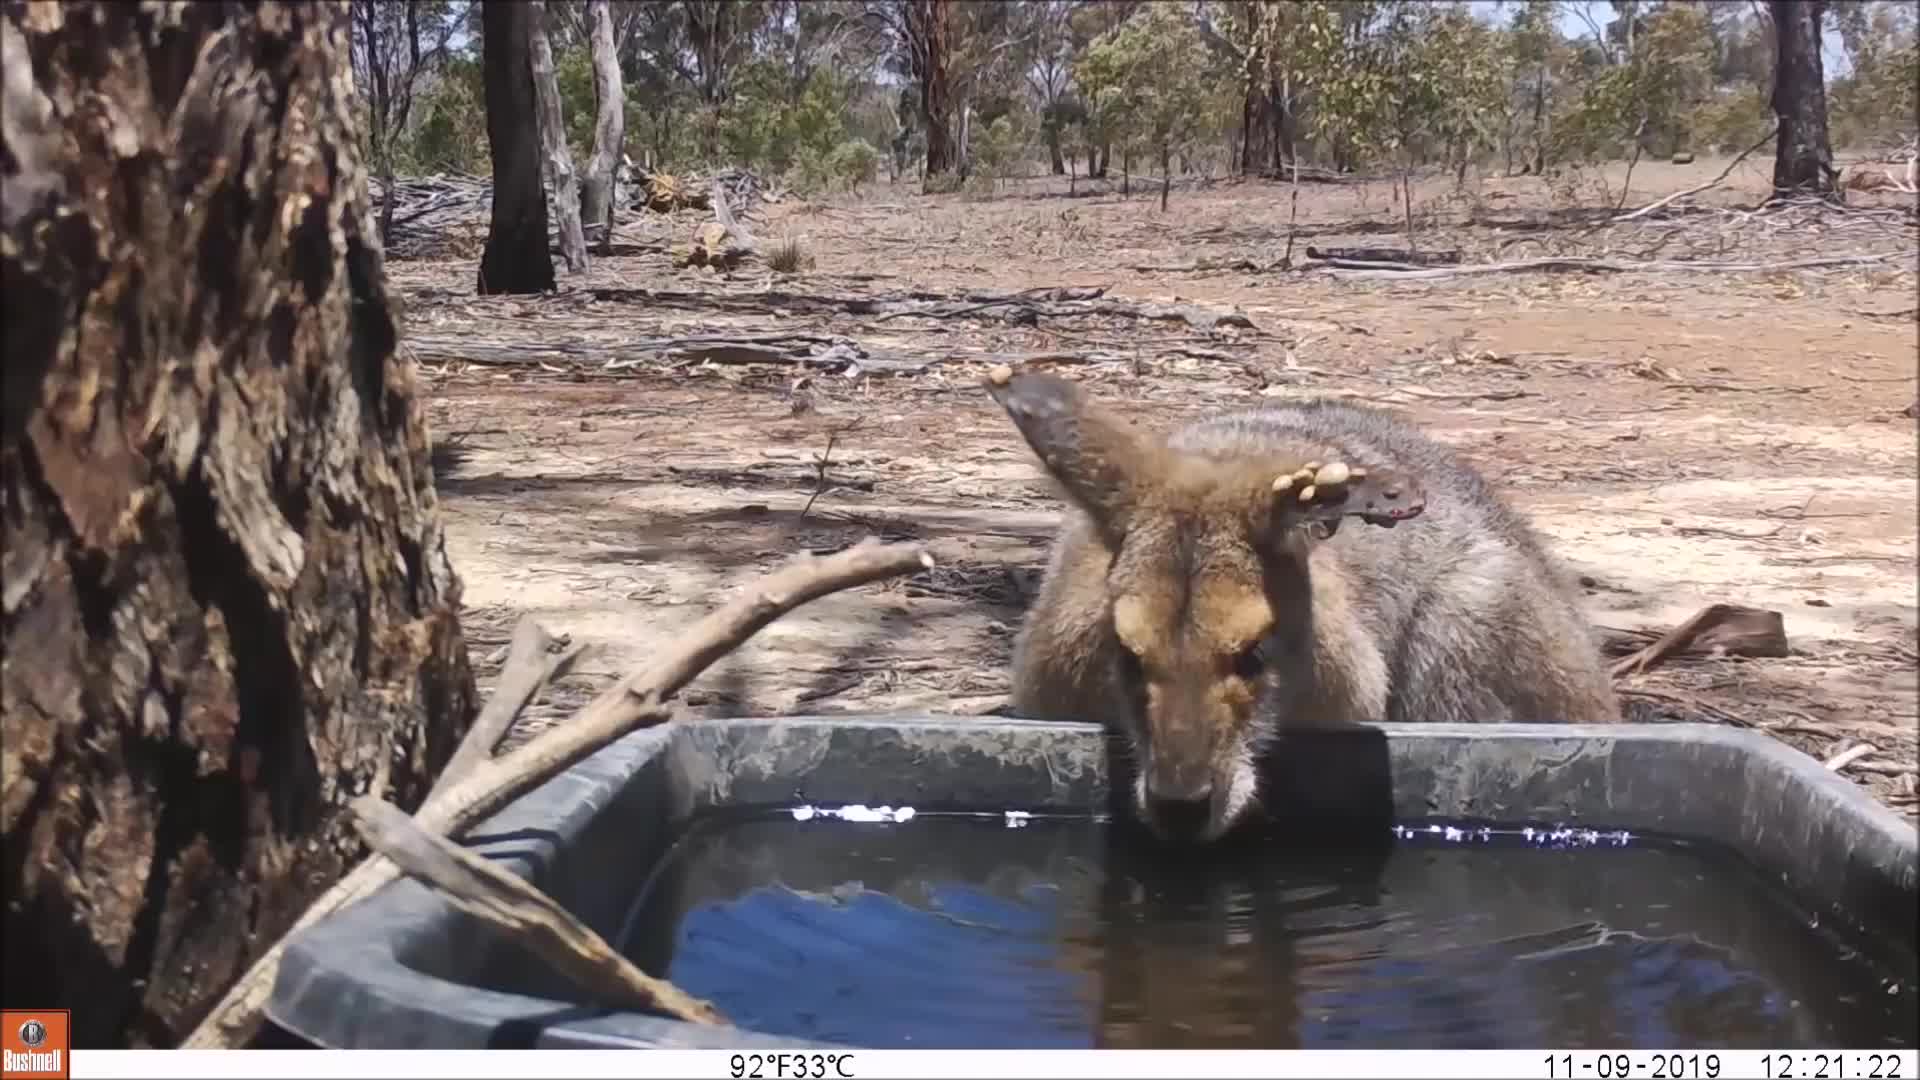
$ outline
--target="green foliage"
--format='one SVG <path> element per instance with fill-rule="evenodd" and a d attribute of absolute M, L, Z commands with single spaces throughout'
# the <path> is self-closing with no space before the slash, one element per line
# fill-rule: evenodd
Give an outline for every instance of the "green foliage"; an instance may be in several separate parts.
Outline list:
<path fill-rule="evenodd" d="M 482 76 L 478 57 L 458 56 L 451 58 L 430 88 L 415 106 L 415 127 L 395 143 L 396 168 L 405 173 L 458 172 L 483 175 L 491 171 L 489 144 L 486 130 Z"/>
<path fill-rule="evenodd" d="M 1920 121 L 1920 19 L 1909 3 L 1855 3 L 1837 5 L 1834 20 L 1847 50 L 1852 70 L 1830 86 L 1829 100 L 1832 140 L 1836 146 L 1875 146 L 1911 137 Z"/>
<path fill-rule="evenodd" d="M 1722 135 L 1728 127 L 1727 104 L 1716 99 L 1713 74 L 1717 48 L 1709 8 L 1694 3 L 1662 4 L 1637 21 L 1632 52 L 1594 77 L 1559 125 L 1557 147 L 1560 155 L 1587 159 L 1631 153 L 1637 131 L 1643 149 L 1663 155 L 1692 146 L 1696 119 L 1710 120 Z M 1710 105 L 1716 115 L 1697 118 L 1696 114 Z M 1739 117 L 1737 104 L 1731 116 Z"/>
<path fill-rule="evenodd" d="M 1111 140 L 1140 149 L 1149 149 L 1165 156 L 1208 137 L 1215 130 L 1222 87 L 1207 56 L 1205 44 L 1196 25 L 1181 5 L 1151 2 L 1140 7 L 1125 22 L 1099 35 L 1083 52 L 1072 68 L 1087 106 L 1087 125 L 1099 141 Z"/>
<path fill-rule="evenodd" d="M 1773 127 L 1774 119 L 1769 103 L 1769 89 L 1746 83 L 1717 89 L 1689 115 L 1688 124 L 1692 134 L 1692 149 L 1734 154 L 1746 149 L 1764 136 Z"/>
<path fill-rule="evenodd" d="M 576 162 L 583 162 L 590 155 L 597 108 L 590 51 L 585 48 L 558 51 L 555 60 L 555 79 L 561 103 L 568 144 Z"/>
<path fill-rule="evenodd" d="M 1010 174 L 1032 146 L 1038 133 L 1038 119 L 1028 110 L 1021 108 L 1001 114 L 987 125 L 974 140 L 973 154 L 976 160 L 976 172 L 995 181 Z"/>
<path fill-rule="evenodd" d="M 1763 7 L 1746 3 L 1637 0 L 1594 6 L 1600 39 L 1566 37 L 1557 0 L 1517 0 L 1494 10 L 1446 0 L 1020 0 L 953 0 L 947 76 L 956 125 L 961 105 L 971 109 L 968 153 L 982 189 L 1058 149 L 1083 174 L 1092 151 L 1155 172 L 1162 157 L 1218 158 L 1233 150 L 1249 111 L 1270 119 L 1283 103 L 1300 156 L 1331 165 L 1458 163 L 1506 150 L 1507 159 L 1592 158 L 1630 153 L 1637 130 L 1646 153 L 1736 151 L 1754 143 L 1771 123 L 1772 42 Z M 819 4 L 661 2 L 620 7 L 629 153 L 672 172 L 738 165 L 812 192 L 857 189 L 892 167 L 909 170 L 926 145 L 916 83 L 908 78 L 888 0 Z M 1920 94 L 1919 10 L 1905 0 L 1849 0 L 1827 8 L 1848 57 L 1828 89 L 1834 144 L 1883 145 L 1913 131 Z M 392 140 L 398 170 L 487 172 L 487 142 L 476 40 L 464 36 L 418 85 L 407 128 Z M 595 104 L 590 57 L 573 20 L 554 18 L 557 79 L 571 147 L 582 160 L 591 148 Z"/>
<path fill-rule="evenodd" d="M 1361 157 L 1384 155 L 1409 160 L 1438 152 L 1467 151 L 1492 145 L 1497 135 L 1490 119 L 1501 114 L 1506 93 L 1503 50 L 1499 35 L 1462 5 L 1395 0 L 1388 2 L 1348 3 L 1311 2 L 1303 5 L 1302 47 L 1295 52 L 1293 74 L 1314 90 L 1311 135 L 1335 142 Z"/>
<path fill-rule="evenodd" d="M 884 157 L 880 151 L 864 140 L 855 138 L 846 140 L 823 152 L 812 148 L 804 148 L 797 163 L 788 175 L 795 187 L 806 194 L 835 190 L 857 190 L 861 185 L 875 182 Z"/>

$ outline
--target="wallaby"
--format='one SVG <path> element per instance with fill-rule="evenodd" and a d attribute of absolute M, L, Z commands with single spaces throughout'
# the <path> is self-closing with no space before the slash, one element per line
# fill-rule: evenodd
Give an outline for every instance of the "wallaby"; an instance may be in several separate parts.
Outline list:
<path fill-rule="evenodd" d="M 1578 611 L 1574 590 L 1532 529 L 1459 457 L 1382 409 L 1322 400 L 1264 407 L 1207 418 L 1162 437 L 1140 432 L 1062 378 L 999 368 L 986 384 L 1056 482 L 1068 507 L 1039 590 L 1015 642 L 1011 705 L 1024 718 L 1111 723 L 1125 734 L 1137 761 L 1133 803 L 1149 827 L 1170 841 L 1211 843 L 1246 816 L 1257 800 L 1256 760 L 1276 733 L 1290 729 L 1390 722 L 1610 722 L 1621 717 L 1592 629 Z M 1341 530 L 1348 516 L 1368 523 Z"/>

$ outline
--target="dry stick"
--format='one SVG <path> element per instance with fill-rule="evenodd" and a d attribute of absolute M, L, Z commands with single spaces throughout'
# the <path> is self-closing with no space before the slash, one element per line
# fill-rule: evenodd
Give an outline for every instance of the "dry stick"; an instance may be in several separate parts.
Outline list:
<path fill-rule="evenodd" d="M 1644 148 L 1644 135 L 1648 120 L 1643 116 L 1637 126 L 1634 137 L 1635 145 L 1623 181 L 1623 189 L 1614 209 L 1616 214 L 1623 207 L 1630 191 L 1631 177 Z"/>
<path fill-rule="evenodd" d="M 1290 270 L 1292 267 L 1291 256 L 1295 243 L 1300 177 L 1299 155 L 1296 148 L 1292 161 L 1292 188 L 1288 226 L 1287 244 L 1280 268 Z"/>
<path fill-rule="evenodd" d="M 575 646 L 556 656 L 548 654 L 548 647 L 556 640 L 531 617 L 522 617 L 514 631 L 506 661 L 493 693 L 435 782 L 435 790 L 447 787 L 493 755 L 493 751 L 519 714 L 550 679 L 565 671 L 582 652 L 582 646 Z"/>
<path fill-rule="evenodd" d="M 800 515 L 802 519 L 806 518 L 817 499 L 828 490 L 829 484 L 827 474 L 832 452 L 839 436 L 855 429 L 864 421 L 863 415 L 829 432 L 829 441 L 821 457 L 816 464 L 817 472 L 816 488 L 803 507 Z"/>
<path fill-rule="evenodd" d="M 675 639 L 685 643 L 651 667 L 632 673 L 588 704 L 568 722 L 548 730 L 504 757 L 480 762 L 471 775 L 434 794 L 413 817 L 424 830 L 453 836 L 594 752 L 629 733 L 669 718 L 666 701 L 705 669 L 780 616 L 825 595 L 933 566 L 932 558 L 917 543 L 887 544 L 872 538 L 824 559 L 805 555 L 767 577 Z M 294 926 L 243 975 L 181 1046 L 214 1050 L 239 1045 L 255 1030 L 273 986 L 287 937 L 396 879 L 398 868 L 382 856 L 364 861 L 309 907 Z"/>
<path fill-rule="evenodd" d="M 1774 139 L 1779 131 L 1777 122 L 1766 136 L 1739 154 L 1713 179 L 1707 183 L 1671 194 L 1645 206 L 1610 219 L 1610 224 L 1629 221 L 1648 215 L 1677 201 L 1703 192 L 1719 185 L 1751 154 Z"/>
<path fill-rule="evenodd" d="M 1405 228 L 1409 250 L 1417 250 L 1417 243 L 1414 235 L 1413 218 L 1411 206 L 1410 181 L 1411 166 L 1410 162 L 1403 167 L 1401 175 L 1403 208 L 1405 220 Z"/>
<path fill-rule="evenodd" d="M 1920 775 L 1920 769 L 1915 766 L 1870 760 L 1865 760 L 1852 763 L 1853 771 L 1893 777 L 1899 777 Z"/>
<path fill-rule="evenodd" d="M 1830 757 L 1823 763 L 1826 769 L 1837 772 L 1841 771 L 1848 765 L 1863 757 L 1876 752 L 1877 748 L 1871 744 L 1861 743 Z"/>
<path fill-rule="evenodd" d="M 688 994 L 669 982 L 645 974 L 608 945 L 605 940 L 532 884 L 492 862 L 418 826 L 404 811 L 375 797 L 361 796 L 349 805 L 357 831 L 372 850 L 394 862 L 403 873 L 430 887 L 455 907 L 502 931 L 511 941 L 535 953 L 573 981 L 603 1007 L 653 1009 L 685 1021 L 709 1025 L 726 1024 L 726 1017 L 711 1003 Z"/>
<path fill-rule="evenodd" d="M 1697 647 L 1703 650 L 1719 647 L 1731 654 L 1755 656 L 1786 656 L 1789 651 L 1780 612 L 1715 602 L 1707 606 L 1651 644 L 1616 662 L 1609 671 L 1613 677 L 1643 672 L 1659 664 L 1669 657 Z"/>

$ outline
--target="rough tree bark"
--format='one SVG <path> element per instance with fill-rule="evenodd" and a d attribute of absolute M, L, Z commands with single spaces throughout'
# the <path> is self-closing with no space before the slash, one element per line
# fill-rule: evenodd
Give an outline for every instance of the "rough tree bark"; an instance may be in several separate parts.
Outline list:
<path fill-rule="evenodd" d="M 596 117 L 593 146 L 582 187 L 583 196 L 582 217 L 584 222 L 602 226 L 602 251 L 611 251 L 615 202 L 615 172 L 621 156 L 624 134 L 624 94 L 609 0 L 590 0 L 588 13 L 590 24 L 590 42 L 596 100 Z"/>
<path fill-rule="evenodd" d="M 948 37 L 948 0 L 904 0 L 903 21 L 913 73 L 919 85 L 922 118 L 926 141 L 925 182 L 932 187 L 934 177 L 952 172 L 955 166 L 950 117 L 951 107 L 947 69 Z"/>
<path fill-rule="evenodd" d="M 539 134 L 545 157 L 545 179 L 552 188 L 554 206 L 558 216 L 560 248 L 569 273 L 583 273 L 587 267 L 587 257 L 581 221 L 578 180 L 567 139 L 547 24 L 547 6 L 544 0 L 525 0 L 529 10 L 530 52 Z"/>
<path fill-rule="evenodd" d="M 556 283 L 548 239 L 547 210 L 542 178 L 531 54 L 531 6 L 516 2 L 482 2 L 481 7 L 484 94 L 493 181 L 490 226 L 478 280 L 479 294 L 538 293 L 554 290 Z"/>
<path fill-rule="evenodd" d="M 412 369 L 402 363 L 354 129 L 345 3 L 293 5 L 73 3 L 7 7 L 1 170 L 0 280 L 7 296 L 0 493 L 4 506 L 4 752 L 0 774 L 6 1004 L 71 1008 L 76 1047 L 170 1046 L 362 851 L 343 807 L 370 789 L 415 808 L 472 720 L 474 688 L 459 624 L 459 584 L 447 560 Z"/>
<path fill-rule="evenodd" d="M 1260 79 L 1250 85 L 1243 103 L 1243 140 L 1240 167 L 1242 175 L 1271 177 L 1283 175 L 1294 154 L 1294 124 L 1290 106 L 1290 85 L 1279 77 Z"/>
<path fill-rule="evenodd" d="M 1832 164 L 1821 50 L 1821 24 L 1826 0 L 1774 0 L 1770 3 L 1776 38 L 1776 64 L 1771 106 L 1779 121 L 1773 182 L 1776 195 L 1817 195 L 1834 201 L 1839 199 L 1838 175 Z"/>

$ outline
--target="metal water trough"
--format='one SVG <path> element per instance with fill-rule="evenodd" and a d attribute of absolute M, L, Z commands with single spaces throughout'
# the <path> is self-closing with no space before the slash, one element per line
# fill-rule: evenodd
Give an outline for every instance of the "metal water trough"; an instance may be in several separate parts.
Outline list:
<path fill-rule="evenodd" d="M 1289 738 L 1273 758 L 1271 813 L 1384 828 L 1393 820 L 1426 819 L 1569 823 L 1650 832 L 1714 843 L 1749 860 L 1823 918 L 1842 919 L 1911 956 L 1920 938 L 1916 831 L 1853 784 L 1764 734 L 1705 724 L 1608 725 L 1409 725 Z M 958 810 L 1104 813 L 1109 807 L 1109 742 L 1097 726 L 937 715 L 690 721 L 630 735 L 520 799 L 468 834 L 467 845 L 529 879 L 611 941 L 644 879 L 685 823 L 698 812 L 727 807 L 863 804 Z M 404 879 L 305 930 L 289 943 L 267 1011 L 274 1023 L 320 1046 L 335 1048 L 801 1047 L 813 1045 L 788 1038 L 575 1006 L 564 982 L 422 887 Z M 518 965 L 511 993 L 487 973 Z"/>

